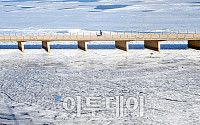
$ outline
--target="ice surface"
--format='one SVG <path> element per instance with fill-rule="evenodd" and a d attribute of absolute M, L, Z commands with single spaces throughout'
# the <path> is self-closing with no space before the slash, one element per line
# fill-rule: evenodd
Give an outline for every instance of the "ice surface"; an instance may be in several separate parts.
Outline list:
<path fill-rule="evenodd" d="M 191 124 L 200 124 L 200 87 L 199 83 L 200 63 L 200 58 L 199 51 L 191 49 L 185 50 L 161 50 L 160 54 L 151 50 L 143 49 L 142 50 L 134 49 L 129 52 L 125 52 L 117 49 L 90 49 L 86 52 L 76 49 L 65 49 L 69 46 L 77 48 L 77 41 L 65 42 L 54 41 L 50 43 L 53 48 L 49 54 L 41 48 L 41 41 L 25 43 L 25 52 L 21 53 L 17 48 L 17 42 L 0 42 L 0 124 L 27 125 L 38 125 L 55 124 L 59 125 L 74 124 L 162 124 L 182 124 L 186 125 Z M 199 28 L 200 24 L 200 3 L 195 0 L 107 0 L 2 0 L 0 3 L 0 35 L 53 35 L 60 34 L 95 34 L 101 30 L 106 34 L 127 33 L 133 32 L 134 33 L 191 33 L 200 32 Z M 81 111 L 81 117 L 76 116 L 77 110 L 67 111 L 63 108 L 63 99 L 68 96 L 82 96 L 80 97 L 93 96 L 103 97 L 112 96 L 143 96 L 145 101 L 144 106 L 144 116 L 139 116 L 140 111 L 138 108 L 132 112 L 124 110 L 124 117 L 116 117 L 108 110 L 100 110 L 95 112 L 87 111 Z M 163 41 L 161 47 L 171 43 L 179 45 L 183 47 L 187 46 L 187 41 Z M 103 41 L 99 44 L 113 47 L 114 41 Z M 143 46 L 143 41 L 130 41 L 131 45 Z M 88 46 L 95 46 L 98 42 L 92 41 Z M 85 100 L 83 100 L 82 104 L 86 104 Z M 56 96 L 60 98 L 55 101 Z M 61 46 L 65 48 L 64 49 L 58 48 Z M 91 116 L 95 114 L 99 116 Z"/>
<path fill-rule="evenodd" d="M 0 2 L 0 13 L 1 17 L 0 24 L 0 28 L 18 28 L 22 29 L 32 27 L 39 29 L 52 29 L 56 28 L 67 29 L 75 29 L 92 30 L 96 31 L 100 30 L 111 31 L 151 31 L 160 30 L 168 32 L 170 31 L 183 32 L 195 32 L 195 30 L 199 31 L 199 23 L 200 19 L 199 12 L 199 2 L 195 0 L 172 0 L 174 1 L 168 0 L 108 0 L 44 0 L 40 1 L 36 0 L 5 0 Z M 101 9 L 101 7 L 105 7 L 105 9 Z"/>
<path fill-rule="evenodd" d="M 33 50 L 25 50 L 25 53 L 22 53 L 18 50 L 14 49 L 12 50 L 0 50 L 0 82 L 1 101 L 0 122 L 6 124 L 93 124 L 143 124 L 147 123 L 152 124 L 200 124 L 200 105 L 200 94 L 199 78 L 200 68 L 199 64 L 200 60 L 199 51 L 191 49 L 187 50 L 162 50 L 161 54 L 146 49 L 142 50 L 131 50 L 128 53 L 117 49 L 109 50 L 89 50 L 87 53 L 77 49 L 73 50 L 66 50 L 52 49 L 50 54 L 41 49 Z M 72 96 L 111 96 L 123 95 L 123 97 L 140 95 L 141 94 L 145 97 L 144 114 L 143 118 L 138 116 L 138 109 L 132 113 L 124 111 L 124 117 L 113 117 L 109 112 L 104 110 L 97 112 L 101 116 L 95 117 L 91 116 L 91 112 L 83 111 L 81 117 L 76 117 L 76 110 L 69 112 L 63 109 L 62 104 L 63 97 Z M 55 103 L 55 96 L 62 96 L 62 98 Z"/>

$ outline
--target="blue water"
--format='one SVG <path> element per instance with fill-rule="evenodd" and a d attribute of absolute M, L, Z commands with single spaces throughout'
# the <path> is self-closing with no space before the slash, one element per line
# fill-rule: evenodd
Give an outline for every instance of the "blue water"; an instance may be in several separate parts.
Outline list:
<path fill-rule="evenodd" d="M 99 5 L 95 8 L 93 9 L 98 9 L 102 10 L 111 9 L 122 8 L 130 5 Z"/>
<path fill-rule="evenodd" d="M 186 44 L 161 44 L 161 49 L 187 49 L 188 45 Z M 88 48 L 89 49 L 115 49 L 115 45 L 114 44 L 104 45 L 90 45 L 89 43 Z M 50 48 L 53 49 L 78 49 L 78 46 L 76 45 L 50 45 Z M 129 49 L 144 49 L 144 45 L 142 44 L 129 44 Z M 18 45 L 0 45 L 0 49 L 18 49 Z M 25 49 L 40 49 L 43 47 L 40 45 L 25 45 L 25 47 L 24 45 Z"/>
<path fill-rule="evenodd" d="M 23 9 L 29 9 L 34 8 L 36 7 L 20 7 Z"/>
<path fill-rule="evenodd" d="M 141 12 L 152 12 L 156 10 L 154 10 L 144 10 Z"/>

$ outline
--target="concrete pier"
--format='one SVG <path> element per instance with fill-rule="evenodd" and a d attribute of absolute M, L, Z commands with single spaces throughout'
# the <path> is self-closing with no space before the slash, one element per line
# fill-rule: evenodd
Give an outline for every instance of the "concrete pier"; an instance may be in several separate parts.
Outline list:
<path fill-rule="evenodd" d="M 78 41 L 78 48 L 83 50 L 86 51 L 87 51 L 87 42 L 85 41 Z"/>
<path fill-rule="evenodd" d="M 23 53 L 24 51 L 24 41 L 18 41 L 18 49 L 22 51 Z"/>
<path fill-rule="evenodd" d="M 97 41 L 95 42 L 102 41 L 115 41 L 115 47 L 119 49 L 124 50 L 128 52 L 129 50 L 128 42 L 131 41 L 144 41 L 144 44 L 145 48 L 146 48 L 160 52 L 160 41 L 188 41 L 188 48 L 199 49 L 200 49 L 200 34 L 151 34 L 134 34 L 130 33 L 124 34 L 114 34 L 98 36 L 99 35 L 70 35 L 72 34 L 66 35 L 38 35 L 26 36 L 28 35 L 22 36 L 24 35 L 18 36 L 9 36 L 5 35 L 1 36 L 0 34 L 0 41 L 18 41 L 18 47 L 23 53 L 24 51 L 24 47 L 23 42 L 26 41 L 42 41 L 42 48 L 43 48 L 48 52 L 50 52 L 50 41 L 78 41 L 78 48 L 83 49 L 81 50 L 87 51 L 87 42 L 92 41 Z"/>
<path fill-rule="evenodd" d="M 48 41 L 42 41 L 42 48 L 43 48 L 48 52 L 50 52 L 50 42 Z"/>
<path fill-rule="evenodd" d="M 145 40 L 144 43 L 144 47 L 152 50 L 158 51 L 160 54 L 160 41 L 156 40 Z"/>
<path fill-rule="evenodd" d="M 115 48 L 117 48 L 128 52 L 129 50 L 128 41 L 115 41 Z"/>
<path fill-rule="evenodd" d="M 188 48 L 191 48 L 200 50 L 200 40 L 188 40 Z"/>

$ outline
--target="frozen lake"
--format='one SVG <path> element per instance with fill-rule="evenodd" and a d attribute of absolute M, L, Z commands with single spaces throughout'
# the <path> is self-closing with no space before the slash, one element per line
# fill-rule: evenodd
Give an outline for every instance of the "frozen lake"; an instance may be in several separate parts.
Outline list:
<path fill-rule="evenodd" d="M 200 12 L 200 3 L 196 0 L 153 0 L 86 0 L 22 0 L 4 0 L 0 2 L 0 13 L 1 17 L 0 24 L 0 28 L 3 29 L 5 34 L 5 29 L 11 29 L 17 33 L 16 29 L 27 30 L 32 33 L 36 30 L 40 29 L 40 30 L 36 32 L 48 32 L 46 31 L 42 31 L 41 29 L 79 29 L 93 31 L 103 30 L 104 31 L 136 31 L 145 32 L 149 31 L 166 32 L 188 32 L 195 32 L 195 30 L 199 31 L 200 21 L 199 10 Z M 56 32 L 62 32 L 66 33 L 66 31 L 61 30 Z M 55 31 L 50 30 L 49 32 L 53 32 Z"/>
<path fill-rule="evenodd" d="M 88 52 L 77 49 L 77 42 L 73 41 L 67 43 L 57 41 L 51 42 L 51 53 L 47 53 L 45 50 L 41 49 L 41 42 L 31 42 L 25 43 L 25 52 L 23 53 L 17 49 L 17 42 L 10 42 L 0 42 L 0 124 L 13 125 L 41 125 L 92 124 L 167 124 L 179 124 L 184 125 L 193 124 L 197 125 L 200 124 L 200 86 L 199 82 L 200 66 L 200 55 L 198 50 L 191 49 L 187 49 L 187 41 L 163 41 L 161 44 L 161 53 L 145 49 L 142 41 L 131 41 L 129 46 L 130 50 L 128 53 L 114 48 L 114 41 L 108 42 L 104 41 L 97 45 L 95 41 L 88 43 Z M 0 35 L 17 35 L 21 34 L 26 35 L 77 34 L 90 33 L 95 34 L 101 30 L 106 34 L 129 33 L 200 33 L 200 2 L 195 0 L 121 0 L 2 0 L 0 3 Z M 95 97 L 91 103 L 88 102 L 89 97 Z"/>
<path fill-rule="evenodd" d="M 152 124 L 198 124 L 200 119 L 199 94 L 200 90 L 199 81 L 199 77 L 200 69 L 199 64 L 200 60 L 199 51 L 191 49 L 187 50 L 162 50 L 160 54 L 146 49 L 142 50 L 131 50 L 127 52 L 115 49 L 104 49 L 106 50 L 91 49 L 87 52 L 77 49 L 52 49 L 50 54 L 41 49 L 29 49 L 22 53 L 16 49 L 0 49 L 0 71 L 1 79 L 0 94 L 2 99 L 0 105 L 1 105 L 0 122 L 7 124 L 64 124 L 68 123 L 79 124 L 134 124 L 132 123 L 141 124 L 147 123 Z M 124 117 L 116 117 L 108 111 L 104 109 L 96 112 L 97 116 L 91 116 L 91 111 L 81 111 L 81 117 L 76 116 L 76 109 L 69 111 L 63 109 L 63 99 L 68 96 L 72 97 L 77 96 L 85 97 L 90 96 L 100 97 L 123 96 L 126 98 L 130 96 L 137 97 L 141 95 L 144 97 L 144 115 L 140 118 L 138 108 L 130 112 L 124 110 Z M 56 96 L 63 96 L 56 103 L 55 100 Z M 85 104 L 84 100 L 82 103 Z"/>

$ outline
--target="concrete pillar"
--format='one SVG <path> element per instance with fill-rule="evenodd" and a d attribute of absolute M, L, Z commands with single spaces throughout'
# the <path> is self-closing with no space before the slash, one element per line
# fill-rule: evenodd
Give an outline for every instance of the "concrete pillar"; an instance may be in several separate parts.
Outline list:
<path fill-rule="evenodd" d="M 152 50 L 158 51 L 160 54 L 160 41 L 156 40 L 145 40 L 144 43 L 144 47 Z"/>
<path fill-rule="evenodd" d="M 87 42 L 85 41 L 78 41 L 78 48 L 83 50 L 86 51 L 87 51 Z"/>
<path fill-rule="evenodd" d="M 23 53 L 24 51 L 24 43 L 23 42 L 25 41 L 18 41 L 18 49 L 22 51 Z"/>
<path fill-rule="evenodd" d="M 42 41 L 42 48 L 43 48 L 48 52 L 50 52 L 50 42 L 48 41 Z"/>
<path fill-rule="evenodd" d="M 200 40 L 188 40 L 188 48 L 199 49 L 200 49 Z"/>
<path fill-rule="evenodd" d="M 115 48 L 117 48 L 128 52 L 129 50 L 128 41 L 115 41 Z"/>

